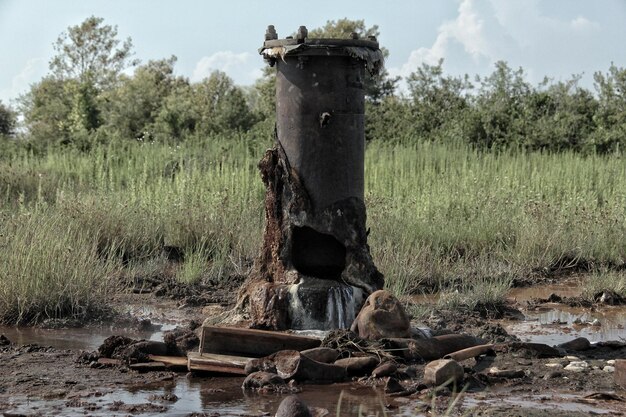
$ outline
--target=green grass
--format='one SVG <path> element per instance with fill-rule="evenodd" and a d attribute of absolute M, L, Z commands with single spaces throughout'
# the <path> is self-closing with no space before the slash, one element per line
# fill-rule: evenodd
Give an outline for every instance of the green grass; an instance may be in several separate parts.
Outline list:
<path fill-rule="evenodd" d="M 622 271 L 614 271 L 600 270 L 592 274 L 585 282 L 583 286 L 583 291 L 581 295 L 583 299 L 592 303 L 598 301 L 596 298 L 606 292 L 609 295 L 613 297 L 617 296 L 626 301 L 626 272 Z"/>
<path fill-rule="evenodd" d="M 51 318 L 85 318 L 105 310 L 107 297 L 115 292 L 117 286 L 114 278 L 120 267 L 112 257 L 103 257 L 98 252 L 96 243 L 75 224 L 67 221 L 65 217 L 51 210 L 37 209 L 29 213 L 22 213 L 11 217 L 5 216 L 0 227 L 0 247 L 3 253 L 0 264 L 0 321 L 19 324 L 32 323 Z"/>
<path fill-rule="evenodd" d="M 246 272 L 260 245 L 263 222 L 263 190 L 256 163 L 269 144 L 242 135 L 187 142 L 179 146 L 133 142 L 109 144 L 86 153 L 51 149 L 42 157 L 19 149 L 0 157 L 0 212 L 4 217 L 2 229 L 0 322 L 30 321 L 55 316 L 85 314 L 102 285 L 115 289 L 120 275 L 155 274 L 154 267 L 163 264 L 163 246 L 179 247 L 187 258 L 176 272 L 177 279 L 186 282 L 224 279 L 234 273 Z M 620 156 L 582 156 L 571 153 L 562 154 L 482 152 L 463 146 L 423 143 L 411 146 L 370 144 L 366 154 L 366 199 L 371 250 L 379 268 L 386 276 L 386 286 L 397 294 L 440 290 L 456 294 L 470 294 L 461 301 L 472 306 L 472 293 L 493 301 L 500 297 L 513 280 L 536 274 L 562 273 L 573 270 L 613 270 L 626 261 L 626 161 Z M 42 293 L 40 286 L 49 279 L 59 284 Z M 66 246 L 72 246 L 72 256 L 61 257 Z"/>

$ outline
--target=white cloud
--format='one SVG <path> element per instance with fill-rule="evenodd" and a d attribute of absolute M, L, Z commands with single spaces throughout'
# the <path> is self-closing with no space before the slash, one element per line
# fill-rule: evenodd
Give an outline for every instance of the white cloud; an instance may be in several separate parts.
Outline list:
<path fill-rule="evenodd" d="M 191 81 L 197 82 L 209 76 L 213 71 L 218 70 L 225 72 L 228 75 L 238 84 L 243 85 L 252 84 L 261 73 L 259 61 L 248 52 L 238 53 L 230 51 L 220 51 L 208 56 L 202 57 L 195 66 L 191 77 Z M 254 62 L 251 61 L 255 58 Z"/>
<path fill-rule="evenodd" d="M 34 83 L 44 75 L 45 71 L 45 61 L 41 58 L 33 58 L 28 60 L 20 72 L 12 78 L 10 87 L 6 88 L 0 92 L 0 97 L 5 103 L 16 98 L 27 91 L 29 88 L 30 84 Z"/>
<path fill-rule="evenodd" d="M 542 3 L 537 0 L 512 0 L 508 1 L 488 0 L 460 0 L 455 18 L 444 22 L 439 26 L 436 39 L 431 46 L 418 45 L 409 55 L 405 63 L 397 67 L 389 68 L 390 75 L 406 77 L 424 63 L 433 65 L 443 58 L 446 72 L 454 75 L 467 73 L 484 75 L 492 72 L 494 63 L 499 60 L 505 60 L 513 67 L 523 66 L 531 82 L 537 82 L 545 75 L 564 78 L 576 73 L 592 74 L 595 70 L 606 70 L 616 51 L 606 46 L 612 35 L 601 29 L 602 25 L 586 16 L 584 8 L 579 7 L 579 12 L 574 19 L 563 15 L 549 16 L 542 9 Z M 589 74 L 586 85 L 591 85 L 591 78 Z"/>
<path fill-rule="evenodd" d="M 498 49 L 498 42 L 492 42 L 492 34 L 493 22 L 486 22 L 481 9 L 489 5 L 483 1 L 482 8 L 480 2 L 475 0 L 462 0 L 459 6 L 457 17 L 453 20 L 444 22 L 440 25 L 436 39 L 431 47 L 420 47 L 411 52 L 407 62 L 399 68 L 389 68 L 390 75 L 399 75 L 405 77 L 415 70 L 423 63 L 431 65 L 435 64 L 442 58 L 448 61 L 451 51 L 461 50 L 471 62 L 472 66 L 479 65 L 483 60 L 492 61 Z M 491 20 L 496 20 L 493 16 Z"/>

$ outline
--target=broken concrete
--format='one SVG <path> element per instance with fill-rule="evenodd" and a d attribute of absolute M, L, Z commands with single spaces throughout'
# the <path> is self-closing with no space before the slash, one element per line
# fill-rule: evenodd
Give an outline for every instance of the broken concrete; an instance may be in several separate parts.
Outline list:
<path fill-rule="evenodd" d="M 424 383 L 433 386 L 440 386 L 451 382 L 459 385 L 463 380 L 464 376 L 464 371 L 462 366 L 452 359 L 438 359 L 427 364 L 424 370 Z"/>
<path fill-rule="evenodd" d="M 378 290 L 370 295 L 366 301 L 351 327 L 351 331 L 355 332 L 362 338 L 372 340 L 378 340 L 384 338 L 411 338 L 410 320 L 399 300 L 389 292 L 385 290 Z"/>

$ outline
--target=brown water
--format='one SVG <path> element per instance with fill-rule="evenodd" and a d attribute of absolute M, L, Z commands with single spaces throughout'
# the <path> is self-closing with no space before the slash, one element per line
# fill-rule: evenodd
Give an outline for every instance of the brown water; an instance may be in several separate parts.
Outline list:
<path fill-rule="evenodd" d="M 524 315 L 524 320 L 505 323 L 505 327 L 508 332 L 516 335 L 525 341 L 544 343 L 551 345 L 562 343 L 577 337 L 585 337 L 593 342 L 602 341 L 619 340 L 626 337 L 626 306 L 600 306 L 592 308 L 571 307 L 556 303 L 548 303 L 537 306 L 532 306 L 525 302 L 535 299 L 546 299 L 552 294 L 567 297 L 578 296 L 583 292 L 579 281 L 567 281 L 558 284 L 544 285 L 525 288 L 515 288 L 510 291 L 508 297 L 518 302 Z"/>
<path fill-rule="evenodd" d="M 165 385 L 134 387 L 114 391 L 100 396 L 83 399 L 93 405 L 87 414 L 95 416 L 111 415 L 110 405 L 115 401 L 136 405 L 150 403 L 164 404 L 167 416 L 184 416 L 194 412 L 215 413 L 221 417 L 262 416 L 273 416 L 285 395 L 271 394 L 257 394 L 245 392 L 240 388 L 243 378 L 183 378 Z M 315 410 L 315 416 L 336 415 L 348 417 L 357 416 L 425 416 L 418 407 L 424 403 L 419 400 L 411 398 L 385 398 L 383 393 L 378 389 L 345 383 L 328 385 L 304 385 L 298 396 Z M 549 396 L 532 394 L 514 394 L 504 391 L 465 393 L 460 402 L 464 409 L 482 406 L 509 406 L 567 411 L 592 412 L 601 414 L 610 413 L 610 410 L 578 402 L 579 396 L 568 394 L 553 393 Z M 21 413 L 29 415 L 35 412 L 47 415 L 80 416 L 86 414 L 83 407 L 67 407 L 64 400 L 52 400 L 50 401 L 18 401 L 23 405 L 5 411 L 17 414 Z M 173 393 L 179 399 L 174 402 L 160 402 L 154 397 Z M 139 413 L 139 415 L 154 415 L 150 413 Z"/>
<path fill-rule="evenodd" d="M 194 412 L 217 413 L 221 416 L 273 416 L 284 395 L 262 395 L 244 392 L 241 388 L 243 378 L 186 378 L 181 376 L 177 380 L 149 386 L 121 387 L 101 396 L 84 398 L 95 406 L 88 411 L 88 415 L 103 416 L 113 413 L 108 407 L 114 400 L 129 404 L 159 403 L 154 397 L 173 393 L 178 397 L 178 401 L 161 403 L 167 408 L 166 415 L 187 415 Z M 545 304 L 537 308 L 522 308 L 525 320 L 505 322 L 507 330 L 524 340 L 554 345 L 579 336 L 586 336 L 592 341 L 626 339 L 626 308 L 606 306 L 595 310 L 568 307 L 558 304 Z M 422 415 L 416 407 L 420 404 L 419 400 L 402 398 L 386 399 L 380 390 L 348 384 L 304 385 L 299 396 L 312 407 L 316 407 L 319 415 L 330 415 L 353 416 L 413 416 Z M 119 334 L 138 339 L 162 340 L 163 333 L 183 321 L 184 313 L 170 311 L 162 314 L 156 311 L 142 309 L 131 313 L 142 318 L 149 318 L 160 327 L 154 331 L 142 331 L 109 327 L 90 329 L 49 329 L 0 327 L 0 332 L 17 344 L 33 343 L 65 349 L 95 350 L 109 335 Z M 577 402 L 573 396 L 555 394 L 549 398 L 531 394 L 523 395 L 501 392 L 485 393 L 466 393 L 462 403 L 464 407 L 512 405 L 511 406 L 602 413 L 609 411 Z M 86 409 L 67 407 L 65 400 L 34 401 L 17 397 L 12 400 L 21 405 L 7 411 L 14 413 L 73 416 L 85 415 Z M 552 293 L 564 296 L 574 296 L 580 294 L 580 287 L 569 283 L 512 290 L 509 296 L 521 304 L 533 298 L 546 298 Z M 574 324 L 576 318 L 585 323 L 598 319 L 600 326 Z"/>

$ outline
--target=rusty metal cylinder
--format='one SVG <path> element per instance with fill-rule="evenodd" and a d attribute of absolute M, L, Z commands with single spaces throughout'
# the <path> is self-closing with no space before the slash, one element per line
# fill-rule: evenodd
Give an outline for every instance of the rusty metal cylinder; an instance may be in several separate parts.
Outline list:
<path fill-rule="evenodd" d="M 370 40 L 346 39 L 307 39 L 300 36 L 302 32 L 306 35 L 306 28 L 301 27 L 297 39 L 273 40 L 265 41 L 264 50 L 275 54 L 275 63 L 277 67 L 276 90 L 277 135 L 291 167 L 304 185 L 316 211 L 322 210 L 336 202 L 352 197 L 364 200 L 364 149 L 365 145 L 364 128 L 364 86 L 367 60 L 373 51 L 380 53 L 377 42 Z"/>
<path fill-rule="evenodd" d="M 299 175 L 316 209 L 323 209 L 335 202 L 351 197 L 364 199 L 364 91 L 363 87 L 364 67 L 355 59 L 348 56 L 312 56 L 300 55 L 277 61 L 276 93 L 277 97 L 277 135 L 291 166 Z"/>

